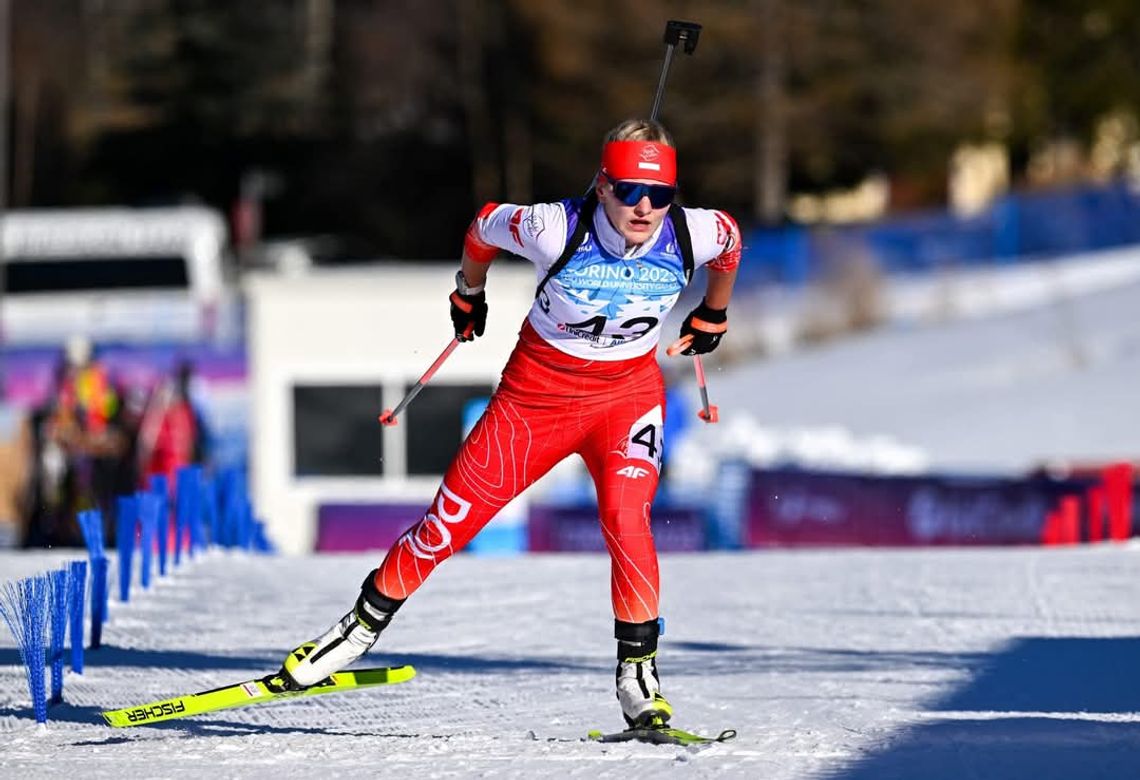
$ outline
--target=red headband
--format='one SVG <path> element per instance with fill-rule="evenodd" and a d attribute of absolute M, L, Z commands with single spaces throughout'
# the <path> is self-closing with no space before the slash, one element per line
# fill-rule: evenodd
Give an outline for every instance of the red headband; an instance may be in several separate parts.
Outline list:
<path fill-rule="evenodd" d="M 661 142 L 633 141 L 610 141 L 604 145 L 601 171 L 614 180 L 648 180 L 671 186 L 676 186 L 676 152 L 674 148 Z"/>

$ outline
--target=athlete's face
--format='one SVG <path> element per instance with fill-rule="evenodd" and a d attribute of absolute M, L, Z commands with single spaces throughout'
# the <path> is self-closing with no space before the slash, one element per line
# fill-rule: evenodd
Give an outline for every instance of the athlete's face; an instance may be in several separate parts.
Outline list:
<path fill-rule="evenodd" d="M 628 205 L 619 198 L 614 190 L 614 183 L 602 176 L 597 186 L 597 196 L 611 224 L 621 233 L 629 246 L 639 245 L 649 239 L 655 232 L 668 212 L 669 203 L 655 208 L 647 192 L 632 205 Z M 650 180 L 628 180 L 636 184 L 658 185 L 661 183 Z"/>

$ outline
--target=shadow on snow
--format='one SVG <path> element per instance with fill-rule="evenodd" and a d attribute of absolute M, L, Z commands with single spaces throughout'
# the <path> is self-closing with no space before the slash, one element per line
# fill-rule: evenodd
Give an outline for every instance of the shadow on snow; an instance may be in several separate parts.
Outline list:
<path fill-rule="evenodd" d="M 232 670 L 252 672 L 252 676 L 263 676 L 277 671 L 284 657 L 284 651 L 267 651 L 261 654 L 231 655 L 204 652 L 127 648 L 104 645 L 97 650 L 88 650 L 85 655 L 86 673 L 96 673 L 99 668 L 120 667 L 190 670 Z M 395 650 L 389 653 L 381 652 L 370 654 L 354 666 L 361 667 L 412 665 L 420 672 L 474 672 L 489 671 L 500 672 L 523 671 L 586 670 L 595 671 L 601 667 L 598 663 L 577 662 L 567 658 L 526 658 L 486 655 L 454 655 L 431 653 L 414 653 L 402 654 Z M 20 654 L 16 648 L 0 648 L 0 665 L 22 665 Z"/>
<path fill-rule="evenodd" d="M 972 672 L 969 682 L 926 706 L 930 721 L 904 729 L 867 755 L 827 775 L 830 780 L 888 780 L 920 777 L 924 780 L 958 780 L 962 777 L 1003 779 L 1029 777 L 1046 780 L 1136 777 L 1140 756 L 1140 723 L 1112 721 L 1112 715 L 1140 713 L 1140 676 L 1135 673 L 1136 658 L 1140 658 L 1140 638 L 1025 638 L 1012 641 L 1003 649 L 966 665 Z"/>

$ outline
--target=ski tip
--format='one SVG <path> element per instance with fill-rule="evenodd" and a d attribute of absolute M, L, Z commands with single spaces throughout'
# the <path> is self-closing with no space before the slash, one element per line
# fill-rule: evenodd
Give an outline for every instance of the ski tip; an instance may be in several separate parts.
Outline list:
<path fill-rule="evenodd" d="M 361 686 L 369 686 L 405 682 L 412 679 L 416 676 L 416 670 L 410 664 L 400 666 L 350 669 L 335 673 L 325 680 L 311 688 L 321 687 L 327 690 L 340 688 L 345 689 Z"/>

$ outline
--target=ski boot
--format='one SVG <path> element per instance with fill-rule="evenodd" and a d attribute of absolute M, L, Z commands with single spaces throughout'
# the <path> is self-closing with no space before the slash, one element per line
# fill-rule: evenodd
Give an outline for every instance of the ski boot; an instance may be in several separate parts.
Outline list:
<path fill-rule="evenodd" d="M 365 579 L 354 608 L 320 637 L 305 643 L 291 651 L 285 660 L 279 675 L 289 690 L 301 690 L 318 683 L 362 657 L 372 646 L 404 601 L 391 599 L 380 593 L 374 583 L 375 569 Z"/>
<path fill-rule="evenodd" d="M 664 728 L 673 713 L 672 707 L 660 692 L 660 683 L 656 663 L 659 628 L 658 619 L 642 623 L 629 623 L 615 620 L 615 636 L 618 641 L 616 679 L 617 696 L 625 719 L 630 728 Z"/>

